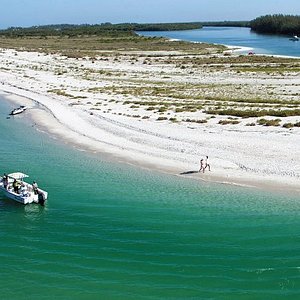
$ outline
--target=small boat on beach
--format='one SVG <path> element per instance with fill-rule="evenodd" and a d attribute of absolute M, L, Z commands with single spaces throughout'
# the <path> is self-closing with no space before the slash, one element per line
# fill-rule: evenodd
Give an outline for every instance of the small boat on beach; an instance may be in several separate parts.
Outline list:
<path fill-rule="evenodd" d="M 14 109 L 10 112 L 10 115 L 16 115 L 24 112 L 27 108 L 27 107 L 22 105 L 22 106 L 19 107 Z"/>
<path fill-rule="evenodd" d="M 25 178 L 30 176 L 20 172 L 15 172 L 17 173 L 12 173 L 7 175 L 5 174 L 1 177 L 0 175 L 0 191 L 2 191 L 6 197 L 13 200 L 23 204 L 38 203 L 43 206 L 48 197 L 48 193 L 42 189 L 38 188 L 36 183 L 30 184 L 24 181 L 24 177 Z"/>
<path fill-rule="evenodd" d="M 292 41 L 299 41 L 300 38 L 296 35 L 295 35 L 291 38 L 289 39 Z"/>

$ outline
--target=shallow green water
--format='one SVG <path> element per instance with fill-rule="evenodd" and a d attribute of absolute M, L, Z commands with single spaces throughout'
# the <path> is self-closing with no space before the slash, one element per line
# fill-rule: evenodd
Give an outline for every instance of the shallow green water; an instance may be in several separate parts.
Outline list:
<path fill-rule="evenodd" d="M 132 167 L 106 162 L 100 155 L 94 156 L 66 146 L 38 131 L 26 118 L 26 114 L 7 120 L 6 116 L 10 109 L 9 104 L 0 99 L 0 172 L 22 171 L 31 175 L 31 180 L 37 179 L 40 186 L 49 192 L 49 201 L 45 207 L 35 205 L 23 206 L 6 199 L 0 194 L 0 299 L 297 299 L 300 293 L 300 207 L 299 198 L 295 196 L 275 195 L 265 192 L 222 185 L 208 184 L 136 169 Z"/>

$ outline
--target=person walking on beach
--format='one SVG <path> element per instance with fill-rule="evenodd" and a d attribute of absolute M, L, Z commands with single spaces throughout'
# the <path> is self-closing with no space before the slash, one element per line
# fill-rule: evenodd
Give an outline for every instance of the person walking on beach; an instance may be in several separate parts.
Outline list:
<path fill-rule="evenodd" d="M 205 170 L 208 166 L 208 170 L 211 171 L 210 165 L 209 161 L 208 156 L 206 156 L 205 163 L 203 170 L 203 174 Z"/>
<path fill-rule="evenodd" d="M 202 169 L 204 173 L 204 161 L 202 158 L 200 161 L 200 167 L 199 171 L 200 173 Z"/>

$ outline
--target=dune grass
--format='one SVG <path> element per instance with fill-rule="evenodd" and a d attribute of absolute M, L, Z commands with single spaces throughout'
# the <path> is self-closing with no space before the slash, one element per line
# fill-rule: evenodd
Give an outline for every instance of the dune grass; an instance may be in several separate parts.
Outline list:
<path fill-rule="evenodd" d="M 38 37 L 19 37 L 13 38 L 0 36 L 0 44 L 2 48 L 7 48 L 21 50 L 37 51 L 47 53 L 61 53 L 69 57 L 75 58 L 79 58 L 87 56 L 94 57 L 100 52 L 107 51 L 124 51 L 128 52 L 135 51 L 185 51 L 199 53 L 206 53 L 208 48 L 213 49 L 226 49 L 222 46 L 194 43 L 190 43 L 182 41 L 169 41 L 164 38 L 157 38 L 127 35 L 120 34 L 119 36 L 84 36 L 76 37 L 60 36 Z M 109 52 L 106 54 L 110 56 Z"/>
<path fill-rule="evenodd" d="M 292 84 L 288 87 L 277 88 L 275 84 L 260 84 L 258 80 L 256 85 L 243 83 L 221 83 L 213 80 L 215 73 L 225 72 L 226 76 L 239 76 L 239 72 L 251 79 L 255 76 L 277 78 L 300 71 L 300 64 L 299 60 L 278 57 L 222 55 L 223 46 L 219 46 L 195 43 L 169 41 L 163 38 L 153 38 L 121 34 L 112 36 L 87 36 L 73 37 L 64 36 L 9 38 L 0 36 L 1 47 L 42 52 L 46 54 L 53 53 L 58 53 L 63 55 L 53 58 L 58 61 L 57 67 L 50 65 L 33 65 L 29 68 L 35 71 L 50 71 L 57 76 L 73 76 L 77 79 L 89 82 L 79 91 L 70 89 L 62 85 L 57 88 L 48 89 L 48 92 L 71 99 L 78 99 L 87 97 L 79 94 L 90 93 L 96 100 L 100 99 L 103 106 L 107 105 L 112 97 L 123 103 L 131 113 L 144 110 L 145 114 L 156 114 L 155 119 L 160 121 L 169 120 L 173 122 L 181 121 L 200 124 L 208 122 L 209 116 L 204 115 L 218 116 L 227 116 L 227 120 L 220 120 L 219 125 L 238 124 L 240 120 L 230 119 L 230 116 L 242 118 L 260 118 L 266 116 L 282 117 L 300 116 L 299 87 Z M 201 83 L 201 74 L 211 74 L 212 80 L 208 83 Z M 283 122 L 285 128 L 298 127 L 297 123 Z M 260 123 L 266 126 L 277 126 L 282 123 L 274 122 Z M 256 123 L 251 120 L 248 126 L 258 125 L 261 121 Z M 164 114 L 172 114 L 172 118 L 166 118 Z M 99 104 L 95 104 L 93 109 L 98 110 Z M 10 69 L 6 66 L 2 66 L 3 70 Z M 136 118 L 141 116 L 128 114 Z M 121 70 L 117 67 L 122 63 Z M 97 86 L 100 81 L 102 86 Z"/>

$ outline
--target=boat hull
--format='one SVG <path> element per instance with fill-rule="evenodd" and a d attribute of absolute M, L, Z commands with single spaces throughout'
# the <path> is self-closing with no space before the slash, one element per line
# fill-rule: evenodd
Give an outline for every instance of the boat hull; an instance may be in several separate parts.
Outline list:
<path fill-rule="evenodd" d="M 23 113 L 25 110 L 21 110 L 19 111 L 13 111 L 9 114 L 11 115 L 15 115 Z"/>
<path fill-rule="evenodd" d="M 10 199 L 18 202 L 24 204 L 28 204 L 28 201 L 26 201 L 25 197 L 23 197 L 19 195 L 17 195 L 6 190 L 3 190 L 5 196 Z"/>
<path fill-rule="evenodd" d="M 19 194 L 16 193 L 11 190 L 6 190 L 3 186 L 0 186 L 0 191 L 2 191 L 4 195 L 8 198 L 24 205 L 34 203 L 40 203 L 41 201 L 41 199 L 39 199 L 39 195 L 33 193 Z M 48 194 L 48 193 L 44 191 L 39 189 L 40 193 L 44 194 L 43 195 L 43 199 L 42 204 L 47 200 Z"/>
<path fill-rule="evenodd" d="M 24 111 L 28 108 L 26 106 L 22 106 L 20 107 L 15 109 L 11 111 L 10 115 L 15 115 L 20 114 L 24 112 L 26 112 Z"/>

